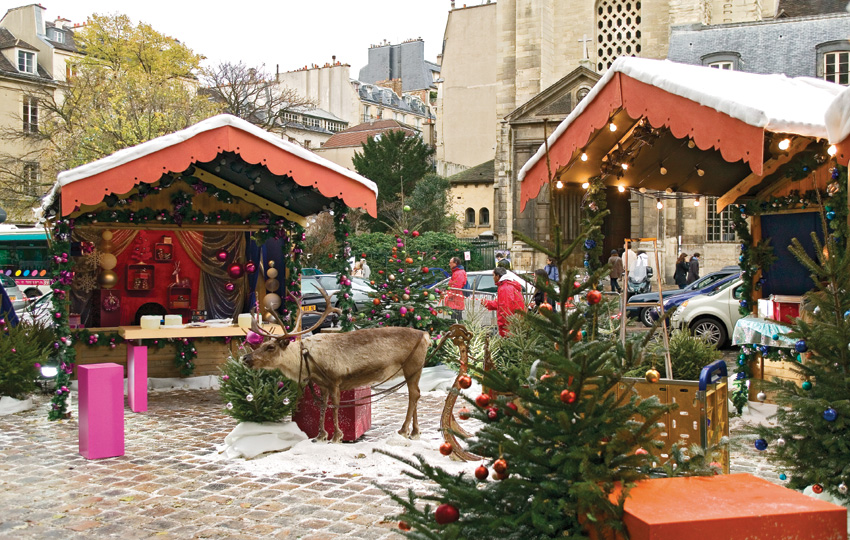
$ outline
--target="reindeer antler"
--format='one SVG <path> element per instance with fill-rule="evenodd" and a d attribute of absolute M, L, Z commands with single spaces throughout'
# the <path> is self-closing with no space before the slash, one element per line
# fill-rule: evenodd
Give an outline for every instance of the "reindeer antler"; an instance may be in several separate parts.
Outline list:
<path fill-rule="evenodd" d="M 287 339 L 307 334 L 320 327 L 327 317 L 332 313 L 342 313 L 339 309 L 333 306 L 330 298 L 325 289 L 321 287 L 317 287 L 325 300 L 326 304 L 326 309 L 317 322 L 311 327 L 305 330 L 287 331 L 285 324 L 282 318 L 274 308 L 269 310 L 280 325 L 283 333 L 279 335 L 260 329 L 260 331 L 254 330 L 254 331 L 276 339 Z M 298 328 L 302 317 L 301 304 L 301 298 L 298 301 L 298 312 L 294 328 Z M 255 325 L 252 321 L 252 330 Z"/>

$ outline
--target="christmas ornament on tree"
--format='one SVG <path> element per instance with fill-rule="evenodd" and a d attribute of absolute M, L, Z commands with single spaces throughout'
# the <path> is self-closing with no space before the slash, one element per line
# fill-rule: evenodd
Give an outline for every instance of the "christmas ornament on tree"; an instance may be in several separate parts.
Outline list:
<path fill-rule="evenodd" d="M 806 342 L 807 341 L 800 339 L 802 340 L 798 340 L 795 344 L 795 350 L 799 353 L 803 353 L 807 351 L 808 349 Z"/>
<path fill-rule="evenodd" d="M 462 407 L 458 412 L 458 418 L 462 420 L 466 420 L 470 418 L 470 411 L 467 407 Z"/>
<path fill-rule="evenodd" d="M 458 378 L 458 386 L 463 389 L 467 389 L 471 387 L 472 381 L 471 377 L 467 375 L 464 375 Z"/>
<path fill-rule="evenodd" d="M 823 491 L 823 486 L 820 484 L 814 484 L 812 487 L 812 491 L 816 494 L 821 494 Z"/>
<path fill-rule="evenodd" d="M 760 391 L 756 396 L 758 401 L 763 402 L 766 400 L 766 395 L 764 392 Z"/>
<path fill-rule="evenodd" d="M 778 447 L 782 447 L 785 446 L 786 442 L 784 438 L 780 437 L 775 441 L 775 443 Z"/>
<path fill-rule="evenodd" d="M 848 493 L 848 487 L 843 481 L 837 488 L 838 492 L 843 495 L 849 494 Z"/>
<path fill-rule="evenodd" d="M 411 527 L 407 522 L 403 521 L 399 521 L 398 526 L 400 530 L 405 531 L 410 531 Z"/>
<path fill-rule="evenodd" d="M 602 295 L 601 291 L 597 290 L 590 290 L 587 294 L 587 300 L 589 304 L 593 305 L 597 304 L 601 301 Z"/>
<path fill-rule="evenodd" d="M 826 409 L 823 413 L 823 417 L 826 421 L 830 422 L 834 422 L 836 420 L 837 416 L 837 412 L 833 407 L 832 409 L 831 407 Z"/>
<path fill-rule="evenodd" d="M 761 438 L 755 440 L 754 445 L 757 450 L 762 451 L 766 450 L 768 446 L 768 444 L 766 440 Z"/>
<path fill-rule="evenodd" d="M 479 407 L 483 408 L 487 407 L 490 403 L 490 396 L 486 394 L 481 394 L 475 398 L 475 402 Z"/>
<path fill-rule="evenodd" d="M 495 472 L 502 474 L 506 472 L 508 468 L 507 461 L 501 458 L 493 462 L 493 468 Z"/>
<path fill-rule="evenodd" d="M 489 475 L 489 470 L 486 466 L 480 465 L 475 469 L 474 474 L 477 479 L 481 481 L 486 480 Z"/>
<path fill-rule="evenodd" d="M 439 451 L 442 455 L 447 456 L 451 455 L 453 451 L 453 447 L 451 443 L 447 442 L 445 442 L 440 445 L 439 450 Z"/>
<path fill-rule="evenodd" d="M 454 506 L 445 502 L 437 507 L 434 514 L 436 522 L 441 525 L 444 525 L 456 522 L 459 518 L 460 515 L 458 509 Z"/>
<path fill-rule="evenodd" d="M 221 262 L 225 262 L 228 258 L 228 254 L 225 250 L 221 250 L 216 254 L 217 259 Z"/>
<path fill-rule="evenodd" d="M 801 386 L 803 390 L 810 390 L 812 387 L 812 383 L 809 381 L 804 381 Z"/>
<path fill-rule="evenodd" d="M 650 383 L 657 383 L 660 379 L 660 373 L 654 368 L 652 368 L 645 373 L 645 379 Z"/>

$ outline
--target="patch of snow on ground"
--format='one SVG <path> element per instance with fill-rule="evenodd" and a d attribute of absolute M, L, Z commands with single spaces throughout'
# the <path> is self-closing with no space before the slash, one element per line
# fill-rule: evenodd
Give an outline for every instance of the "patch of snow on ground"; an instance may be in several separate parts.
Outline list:
<path fill-rule="evenodd" d="M 0 396 L 0 415 L 8 415 L 32 409 L 34 406 L 31 396 L 23 400 L 18 400 L 8 396 Z"/>

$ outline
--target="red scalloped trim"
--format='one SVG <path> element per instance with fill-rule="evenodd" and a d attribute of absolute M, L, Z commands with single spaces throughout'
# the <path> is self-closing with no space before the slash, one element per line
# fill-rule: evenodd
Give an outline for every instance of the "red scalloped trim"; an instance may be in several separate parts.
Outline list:
<path fill-rule="evenodd" d="M 612 114 L 622 106 L 632 119 L 646 117 L 654 128 L 667 127 L 676 138 L 692 137 L 699 149 L 706 150 L 712 148 L 720 151 L 723 158 L 729 162 L 744 160 L 755 174 L 762 175 L 764 130 L 747 124 L 720 112 L 654 86 L 639 81 L 621 73 L 617 73 L 606 85 L 582 113 L 550 148 L 550 157 L 553 172 L 567 163 L 576 150 L 586 145 L 594 131 L 603 128 Z M 548 180 L 545 157 L 530 169 L 521 184 L 521 211 L 525 209 L 527 202 L 538 195 L 541 188 Z"/>
<path fill-rule="evenodd" d="M 81 205 L 95 205 L 101 202 L 106 195 L 127 193 L 140 183 L 152 183 L 158 181 L 163 173 L 183 171 L 193 163 L 212 161 L 220 152 L 227 151 L 237 153 L 248 163 L 265 165 L 272 173 L 279 175 L 288 174 L 300 186 L 317 188 L 322 195 L 331 198 L 340 198 L 350 207 L 364 209 L 375 218 L 377 214 L 375 193 L 368 187 L 335 171 L 287 152 L 271 143 L 232 126 L 221 126 L 138 159 L 63 186 L 61 193 L 61 215 L 68 215 Z"/>

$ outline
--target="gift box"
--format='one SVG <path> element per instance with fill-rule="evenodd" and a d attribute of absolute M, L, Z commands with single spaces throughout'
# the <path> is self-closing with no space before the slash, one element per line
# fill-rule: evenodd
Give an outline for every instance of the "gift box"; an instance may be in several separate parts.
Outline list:
<path fill-rule="evenodd" d="M 773 319 L 774 314 L 774 310 L 773 301 L 769 299 L 758 299 L 758 317 L 766 319 Z"/>
<path fill-rule="evenodd" d="M 362 387 L 341 392 L 339 414 L 339 426 L 343 433 L 343 441 L 352 442 L 361 437 L 371 426 L 371 387 Z M 305 389 L 304 393 L 299 402 L 297 410 L 293 415 L 293 419 L 301 430 L 310 438 L 315 438 L 319 433 L 319 406 L 322 399 L 320 389 L 314 384 L 310 384 Z M 329 439 L 333 437 L 334 432 L 333 411 L 329 402 L 324 423 Z"/>
<path fill-rule="evenodd" d="M 800 305 L 802 297 L 798 296 L 780 295 L 771 295 L 770 299 L 773 305 L 773 320 L 782 323 L 788 324 L 793 323 L 793 319 L 799 317 L 800 311 Z"/>

